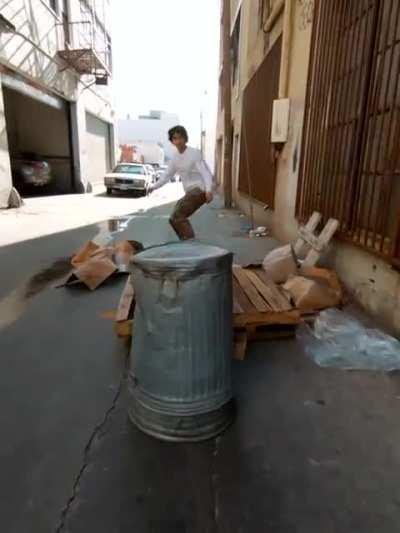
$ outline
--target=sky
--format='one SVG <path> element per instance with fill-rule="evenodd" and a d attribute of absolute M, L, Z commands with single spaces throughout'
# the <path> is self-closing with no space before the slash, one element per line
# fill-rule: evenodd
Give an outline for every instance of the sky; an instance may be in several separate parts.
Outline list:
<path fill-rule="evenodd" d="M 215 132 L 216 114 L 218 95 L 220 0 L 113 0 L 111 4 L 112 10 L 113 68 L 115 108 L 119 118 L 125 118 L 128 113 L 133 119 L 139 114 L 146 114 L 150 109 L 161 110 L 179 114 L 180 122 L 188 128 L 192 145 L 198 145 L 200 133 L 200 112 L 203 110 L 207 134 L 211 140 Z"/>

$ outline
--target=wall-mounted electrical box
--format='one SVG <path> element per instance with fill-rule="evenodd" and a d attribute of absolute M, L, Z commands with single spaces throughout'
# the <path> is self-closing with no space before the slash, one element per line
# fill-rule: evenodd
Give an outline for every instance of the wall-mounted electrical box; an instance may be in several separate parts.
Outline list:
<path fill-rule="evenodd" d="M 273 102 L 272 124 L 271 131 L 271 143 L 285 143 L 288 138 L 289 121 L 290 103 L 290 99 L 278 99 Z"/>

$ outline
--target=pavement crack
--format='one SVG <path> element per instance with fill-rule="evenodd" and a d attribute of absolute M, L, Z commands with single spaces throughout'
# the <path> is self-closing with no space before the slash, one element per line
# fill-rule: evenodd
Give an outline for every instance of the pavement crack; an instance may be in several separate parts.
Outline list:
<path fill-rule="evenodd" d="M 60 521 L 55 533 L 62 533 L 65 527 L 68 514 L 76 498 L 77 498 L 79 486 L 85 472 L 89 464 L 89 457 L 91 450 L 93 444 L 98 437 L 103 436 L 106 432 L 101 431 L 106 425 L 112 413 L 115 409 L 123 388 L 127 374 L 127 366 L 128 358 L 127 360 L 116 393 L 112 401 L 111 406 L 107 409 L 101 422 L 95 426 L 84 449 L 82 465 L 74 481 L 71 494 L 66 504 L 61 513 Z"/>

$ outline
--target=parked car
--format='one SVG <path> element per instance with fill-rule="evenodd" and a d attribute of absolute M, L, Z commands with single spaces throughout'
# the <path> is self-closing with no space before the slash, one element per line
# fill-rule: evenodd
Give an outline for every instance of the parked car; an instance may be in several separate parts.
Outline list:
<path fill-rule="evenodd" d="M 159 168 L 156 174 L 157 178 L 158 181 L 163 175 L 167 169 L 167 165 L 159 165 Z M 174 176 L 170 181 L 175 181 L 175 180 Z"/>
<path fill-rule="evenodd" d="M 11 158 L 11 165 L 13 181 L 14 185 L 20 193 L 37 193 L 43 190 L 52 180 L 51 168 L 49 163 L 36 154 L 26 153 L 19 158 Z"/>
<path fill-rule="evenodd" d="M 156 175 L 156 171 L 153 166 L 154 165 L 149 164 L 145 164 L 145 168 L 146 167 L 148 171 L 151 176 L 151 183 L 155 183 L 157 180 Z"/>
<path fill-rule="evenodd" d="M 104 181 L 107 192 L 110 195 L 114 190 L 125 191 L 130 191 L 138 193 L 143 196 L 146 195 L 147 189 L 152 181 L 152 175 L 148 169 L 147 165 L 135 163 L 120 163 L 115 167 L 111 173 L 106 174 Z"/>

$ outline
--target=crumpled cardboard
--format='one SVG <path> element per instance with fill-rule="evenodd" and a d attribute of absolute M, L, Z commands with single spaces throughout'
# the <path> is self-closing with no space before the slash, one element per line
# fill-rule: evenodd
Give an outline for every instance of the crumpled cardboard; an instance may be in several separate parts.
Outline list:
<path fill-rule="evenodd" d="M 113 261 L 106 257 L 96 258 L 98 257 L 93 257 L 80 265 L 74 270 L 72 274 L 75 278 L 83 283 L 91 290 L 95 290 L 100 285 L 116 271 L 117 267 Z"/>
<path fill-rule="evenodd" d="M 100 246 L 92 241 L 88 241 L 71 259 L 71 263 L 74 268 L 70 273 L 62 285 L 73 285 L 82 282 L 91 290 L 95 290 L 99 286 L 107 279 L 115 273 L 127 273 L 129 270 L 129 263 L 133 255 L 134 255 L 143 249 L 143 245 L 137 241 L 132 241 L 125 240 L 116 242 L 113 246 Z"/>
<path fill-rule="evenodd" d="M 93 254 L 97 252 L 101 247 L 92 241 L 88 241 L 87 243 L 75 253 L 71 260 L 71 264 L 75 267 L 83 263 L 89 259 Z"/>
<path fill-rule="evenodd" d="M 341 303 L 341 297 L 339 293 L 322 281 L 316 279 L 312 279 L 301 276 L 291 276 L 283 286 L 283 289 L 289 293 L 296 307 L 301 310 L 308 311 L 319 310 L 331 307 L 335 307 Z"/>

